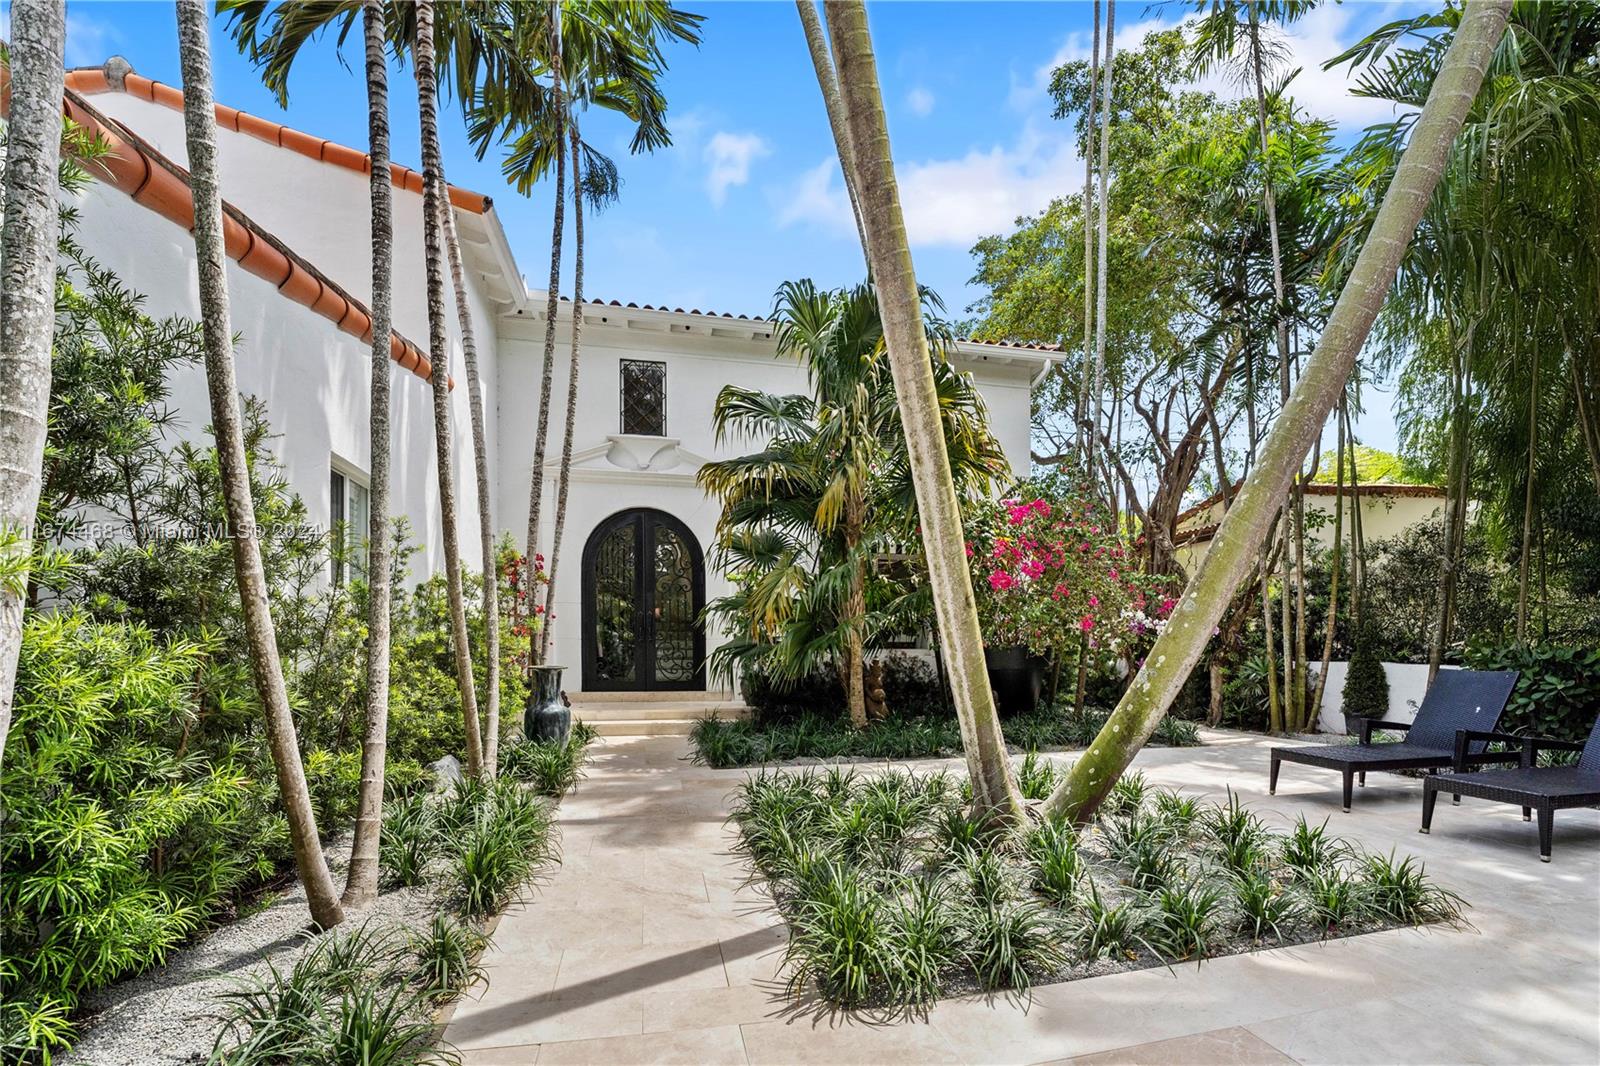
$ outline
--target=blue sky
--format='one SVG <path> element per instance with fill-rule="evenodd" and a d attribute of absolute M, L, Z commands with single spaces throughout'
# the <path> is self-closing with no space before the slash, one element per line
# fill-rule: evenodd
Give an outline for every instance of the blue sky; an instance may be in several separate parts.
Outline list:
<path fill-rule="evenodd" d="M 779 281 L 807 275 L 827 285 L 858 280 L 863 270 L 824 114 L 793 6 L 789 2 L 678 2 L 706 15 L 702 46 L 673 48 L 665 84 L 675 144 L 651 157 L 628 157 L 624 126 L 598 117 L 585 128 L 589 140 L 614 148 L 624 183 L 620 201 L 588 222 L 587 295 L 721 311 L 763 313 Z M 1044 86 L 1053 65 L 1087 54 L 1090 10 L 1087 3 L 888 2 L 869 7 L 918 279 L 938 291 L 956 316 L 973 300 L 971 244 L 980 236 L 1009 229 L 1013 219 L 1078 186 L 1083 173 L 1066 124 L 1052 120 Z M 365 144 L 365 104 L 358 39 L 351 41 L 342 65 L 331 41 L 322 41 L 300 60 L 286 114 L 267 93 L 218 23 L 212 36 L 218 99 L 352 146 Z M 1349 136 L 1387 112 L 1349 95 L 1343 71 L 1323 72 L 1320 63 L 1413 4 L 1350 3 L 1322 7 L 1295 28 L 1287 43 L 1301 72 L 1294 93 L 1309 111 L 1337 120 Z M 143 75 L 179 84 L 173 4 L 71 0 L 69 7 L 68 63 L 95 64 L 120 53 Z M 538 287 L 548 271 L 550 190 L 524 198 L 505 185 L 494 157 L 475 159 L 454 110 L 443 121 L 447 173 L 453 182 L 493 195 L 523 273 Z M 1152 28 L 1173 25 L 1187 7 L 1118 4 L 1118 47 L 1131 47 Z M 395 159 L 418 162 L 416 113 L 409 75 L 392 84 Z M 1367 436 L 1382 447 L 1386 442 L 1376 419 Z"/>

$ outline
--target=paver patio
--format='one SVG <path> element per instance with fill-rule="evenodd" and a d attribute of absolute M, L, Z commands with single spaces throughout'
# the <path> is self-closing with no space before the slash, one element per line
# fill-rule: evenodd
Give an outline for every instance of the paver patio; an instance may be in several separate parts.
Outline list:
<path fill-rule="evenodd" d="M 942 1001 L 923 1019 L 886 1020 L 796 1008 L 784 995 L 778 972 L 785 931 L 757 892 L 741 886 L 745 872 L 725 823 L 727 795 L 745 774 L 691 766 L 683 737 L 619 738 L 598 746 L 587 780 L 561 807 L 564 863 L 529 901 L 504 915 L 485 963 L 489 983 L 462 1000 L 445 1033 L 473 1066 L 578 1063 L 1439 1063 L 1600 1063 L 1600 810 L 1565 811 L 1557 820 L 1553 864 L 1539 863 L 1534 830 L 1513 807 L 1464 800 L 1458 809 L 1441 803 L 1431 836 L 1419 835 L 1421 782 L 1376 773 L 1357 795 L 1353 814 L 1338 812 L 1338 776 L 1286 766 L 1276 797 L 1266 796 L 1267 739 L 1209 731 L 1202 749 L 1146 749 L 1136 764 L 1155 783 L 1220 797 L 1228 786 L 1267 818 L 1290 823 L 1300 813 L 1371 849 L 1416 854 L 1434 879 L 1466 898 L 1471 929 L 1403 930 L 1039 987 L 1027 1001 L 975 996 Z"/>

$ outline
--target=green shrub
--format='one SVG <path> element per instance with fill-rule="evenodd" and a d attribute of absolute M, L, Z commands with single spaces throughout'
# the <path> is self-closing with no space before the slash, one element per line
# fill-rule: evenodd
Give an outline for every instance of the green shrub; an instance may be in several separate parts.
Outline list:
<path fill-rule="evenodd" d="M 1349 716 L 1381 720 L 1389 709 L 1389 687 L 1383 665 L 1374 652 L 1374 640 L 1364 634 L 1358 641 L 1350 662 L 1343 690 L 1342 711 Z"/>
<path fill-rule="evenodd" d="M 448 839 L 455 897 L 462 913 L 469 917 L 483 917 L 501 910 L 555 852 L 550 809 L 545 802 L 515 781 L 502 778 L 489 785 L 468 817 L 464 817 Z M 469 797 L 475 793 L 467 789 L 462 794 Z"/>
<path fill-rule="evenodd" d="M 1486 643 L 1469 643 L 1463 661 L 1468 668 L 1482 670 L 1517 670 L 1520 674 L 1499 726 L 1506 731 L 1583 742 L 1600 712 L 1600 648 L 1561 647 L 1544 645 L 1497 645 Z"/>
<path fill-rule="evenodd" d="M 468 924 L 455 921 L 446 914 L 436 913 L 422 933 L 413 935 L 410 946 L 416 958 L 415 979 L 430 996 L 439 1000 L 452 999 L 471 986 L 485 980 L 485 971 L 475 960 L 488 944 L 488 937 Z"/>
<path fill-rule="evenodd" d="M 535 791 L 544 796 L 559 797 L 572 790 L 582 777 L 586 745 L 591 734 L 574 728 L 566 742 L 541 742 L 519 739 L 501 748 L 501 771 L 513 778 L 531 785 Z"/>
<path fill-rule="evenodd" d="M 234 890 L 271 872 L 284 855 L 274 818 L 271 767 L 248 748 L 218 760 L 185 746 L 198 714 L 193 681 L 209 650 L 193 642 L 159 639 L 141 626 L 96 623 L 71 610 L 27 619 L 18 666 L 13 720 L 0 787 L 5 799 L 5 831 L 0 840 L 1 991 L 8 1006 L 6 1030 L 34 1028 L 41 1049 L 63 1031 L 52 1004 L 70 1009 L 82 993 L 160 962 L 213 915 Z"/>

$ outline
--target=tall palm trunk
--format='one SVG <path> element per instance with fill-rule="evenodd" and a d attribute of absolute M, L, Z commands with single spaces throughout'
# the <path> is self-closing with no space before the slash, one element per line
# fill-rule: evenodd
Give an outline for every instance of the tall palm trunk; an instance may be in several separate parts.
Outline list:
<path fill-rule="evenodd" d="M 848 502 L 844 530 L 846 554 L 852 558 L 850 582 L 846 597 L 847 630 L 844 685 L 848 715 L 854 729 L 864 729 L 868 724 L 865 700 L 864 671 L 864 644 L 862 628 L 866 617 L 865 577 L 864 564 L 855 558 L 860 548 L 865 520 L 865 502 L 852 493 Z"/>
<path fill-rule="evenodd" d="M 462 340 L 463 362 L 468 384 L 482 564 L 482 610 L 485 635 L 484 646 L 486 666 L 482 747 L 484 774 L 492 778 L 497 771 L 500 724 L 500 666 L 501 642 L 494 523 L 492 513 L 492 492 L 486 441 L 486 414 L 473 325 L 454 213 L 449 203 L 447 182 L 441 168 L 439 183 L 440 217 Z"/>
<path fill-rule="evenodd" d="M 4 171 L 4 223 L 0 240 L 0 439 L 0 556 L 10 556 L 1 564 L 16 575 L 0 582 L 0 757 L 9 731 L 22 632 L 27 575 L 41 486 L 50 392 L 57 247 L 60 234 L 58 201 L 65 24 L 64 0 L 14 0 L 11 13 L 10 80 L 11 99 Z"/>
<path fill-rule="evenodd" d="M 1458 567 L 1460 548 L 1456 536 L 1456 511 L 1465 489 L 1461 468 L 1464 453 L 1466 421 L 1464 378 L 1467 356 L 1451 337 L 1451 390 L 1452 396 L 1450 434 L 1448 445 L 1446 505 L 1441 516 L 1440 592 L 1438 609 L 1430 637 L 1428 684 L 1430 688 L 1442 666 L 1443 655 L 1451 636 L 1450 618 L 1451 605 Z M 1469 324 L 1464 344 L 1470 352 L 1474 326 Z"/>
<path fill-rule="evenodd" d="M 574 291 L 565 421 L 557 491 L 557 501 L 545 596 L 545 624 L 540 632 L 540 660 L 547 655 L 552 625 L 555 590 L 567 508 L 578 399 L 585 243 L 583 224 L 583 183 L 580 177 L 580 133 L 575 116 L 568 116 L 572 177 L 574 232 Z"/>
<path fill-rule="evenodd" d="M 561 51 L 560 6 L 558 2 L 550 5 L 552 22 L 551 29 L 552 107 L 558 126 L 552 134 L 558 145 L 555 155 L 555 181 L 551 244 L 551 260 L 546 309 L 546 326 L 535 440 L 530 477 L 530 500 L 526 544 L 527 566 L 525 572 L 531 582 L 539 549 L 544 478 L 559 303 L 559 284 L 564 223 L 566 174 L 565 154 L 559 147 L 565 110 Z M 540 631 L 529 633 L 528 661 L 530 665 L 539 663 L 542 645 L 542 628 L 548 628 L 551 620 L 546 617 Z M 581 315 L 581 309 L 574 304 L 574 316 Z M 537 592 L 530 586 L 530 598 Z"/>
<path fill-rule="evenodd" d="M 1094 429 L 1086 424 L 1092 380 L 1095 283 L 1095 232 L 1090 223 L 1094 207 L 1094 176 L 1095 172 L 1093 147 L 1096 129 L 1100 42 L 1100 0 L 1093 0 L 1093 33 L 1089 67 L 1090 80 L 1086 108 L 1084 167 L 1085 174 L 1082 198 L 1082 225 L 1084 241 L 1084 279 L 1083 342 L 1080 387 L 1076 415 L 1078 451 L 1082 454 Z"/>
<path fill-rule="evenodd" d="M 1099 144 L 1099 188 L 1096 293 L 1095 352 L 1091 391 L 1085 414 L 1085 420 L 1088 437 L 1086 451 L 1091 477 L 1093 473 L 1096 442 L 1101 432 L 1100 424 L 1103 402 L 1107 332 L 1108 283 L 1108 217 L 1109 139 L 1113 111 L 1112 102 L 1115 0 L 1107 0 L 1104 61 L 1101 76 L 1103 97 Z"/>
<path fill-rule="evenodd" d="M 298 869 L 313 922 L 324 928 L 339 924 L 345 917 L 322 849 L 302 765 L 281 666 L 260 551 L 235 379 L 217 161 L 216 124 L 208 41 L 209 23 L 205 0 L 178 0 L 177 7 L 187 155 L 189 160 L 205 366 L 214 436 L 252 673 L 263 708 L 268 739 Z"/>
<path fill-rule="evenodd" d="M 841 0 L 826 7 L 868 244 L 868 254 L 877 288 L 888 356 L 907 445 L 929 573 L 929 580 L 977 808 L 998 821 L 1019 825 L 1023 817 L 1022 799 L 1014 780 L 987 676 L 958 505 L 938 405 L 918 290 L 894 172 L 876 66 L 864 7 L 859 0 Z"/>
<path fill-rule="evenodd" d="M 1342 391 L 1426 207 L 1504 30 L 1512 0 L 1470 0 L 1368 235 L 1293 395 L 1271 430 L 1260 456 L 1173 614 L 1105 726 L 1044 805 L 1046 813 L 1081 821 L 1091 816 L 1166 713 L 1194 667 L 1262 543 L 1291 482 Z"/>
<path fill-rule="evenodd" d="M 346 907 L 366 907 L 377 895 L 385 773 L 390 664 L 390 612 L 391 590 L 389 528 L 391 444 L 390 415 L 392 316 L 392 187 L 390 171 L 384 0 L 364 0 L 365 68 L 369 109 L 372 284 L 372 339 L 369 425 L 370 433 L 370 507 L 368 537 L 368 638 L 366 715 L 360 784 L 351 859 L 342 901 Z"/>
<path fill-rule="evenodd" d="M 423 224 L 436 460 L 443 547 L 452 642 L 463 715 L 466 774 L 475 778 L 483 772 L 483 753 L 464 601 L 451 430 L 449 374 L 449 341 L 445 319 L 441 239 L 443 184 L 437 118 L 437 85 L 434 58 L 434 9 L 432 0 L 420 0 L 416 9 L 414 61 L 418 90 L 423 170 Z"/>
<path fill-rule="evenodd" d="M 1352 615 L 1353 638 L 1358 642 L 1362 640 L 1365 626 L 1366 580 L 1366 560 L 1364 534 L 1364 521 L 1357 448 L 1357 441 L 1353 434 L 1353 425 L 1346 405 L 1346 423 L 1350 452 L 1350 485 L 1352 501 L 1351 527 Z"/>
<path fill-rule="evenodd" d="M 797 9 L 820 88 L 836 149 L 840 156 L 843 181 L 850 203 L 864 259 L 867 255 L 867 244 L 861 216 L 861 211 L 850 154 L 850 148 L 837 81 L 814 0 L 796 0 Z"/>
<path fill-rule="evenodd" d="M 1345 436 L 1344 402 L 1342 395 L 1335 414 L 1336 444 L 1336 476 L 1335 507 L 1329 600 L 1325 624 L 1323 646 L 1317 681 L 1305 718 L 1303 728 L 1311 730 L 1319 720 L 1321 706 L 1325 695 L 1336 630 L 1342 567 L 1342 527 L 1345 502 L 1344 493 L 1344 470 Z"/>
<path fill-rule="evenodd" d="M 1522 519 L 1516 625 L 1516 639 L 1519 644 L 1527 641 L 1527 626 L 1529 610 L 1529 591 L 1533 520 L 1535 508 L 1536 460 L 1539 437 L 1538 432 L 1538 411 L 1540 364 L 1539 352 L 1535 349 L 1531 352 L 1532 368 L 1529 386 L 1527 463 L 1525 473 L 1524 509 Z"/>

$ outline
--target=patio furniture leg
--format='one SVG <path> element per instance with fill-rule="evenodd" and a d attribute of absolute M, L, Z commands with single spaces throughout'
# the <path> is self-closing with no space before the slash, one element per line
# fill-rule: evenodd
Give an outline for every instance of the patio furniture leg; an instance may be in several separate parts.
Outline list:
<path fill-rule="evenodd" d="M 1547 805 L 1542 805 L 1537 808 L 1540 855 L 1541 861 L 1547 863 L 1551 861 L 1554 807 Z"/>
<path fill-rule="evenodd" d="M 1431 831 L 1431 825 L 1438 793 L 1436 789 L 1428 788 L 1425 784 L 1425 789 L 1420 832 L 1428 835 Z"/>
<path fill-rule="evenodd" d="M 1347 813 L 1351 810 L 1353 787 L 1354 770 L 1347 767 L 1342 770 L 1342 795 L 1343 811 Z"/>
<path fill-rule="evenodd" d="M 1275 795 L 1281 763 L 1280 758 L 1275 751 L 1271 756 L 1269 778 L 1269 795 Z"/>
<path fill-rule="evenodd" d="M 1525 822 L 1531 821 L 1531 816 L 1532 812 L 1530 807 L 1522 807 L 1522 817 Z"/>
<path fill-rule="evenodd" d="M 1364 787 L 1366 782 L 1366 772 L 1361 770 L 1358 774 L 1358 783 L 1360 787 Z"/>

